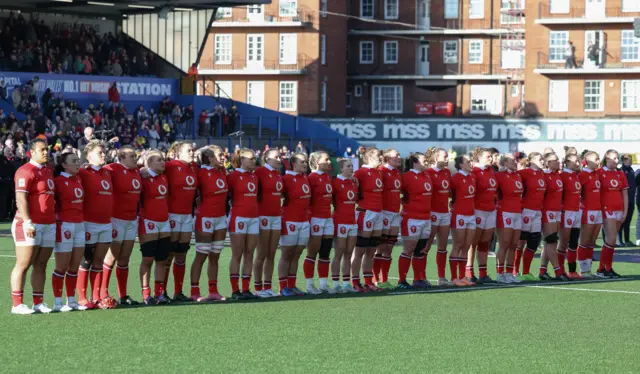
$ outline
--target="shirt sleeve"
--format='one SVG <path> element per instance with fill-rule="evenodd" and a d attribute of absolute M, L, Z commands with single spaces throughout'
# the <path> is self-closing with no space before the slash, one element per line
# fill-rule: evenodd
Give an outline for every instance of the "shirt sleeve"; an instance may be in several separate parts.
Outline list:
<path fill-rule="evenodd" d="M 15 186 L 15 192 L 29 193 L 34 177 L 32 173 L 21 168 L 16 173 L 14 178 Z"/>
<path fill-rule="evenodd" d="M 630 188 L 629 187 L 628 181 L 626 175 L 623 171 L 619 171 L 620 178 L 621 182 L 621 188 L 622 190 Z"/>

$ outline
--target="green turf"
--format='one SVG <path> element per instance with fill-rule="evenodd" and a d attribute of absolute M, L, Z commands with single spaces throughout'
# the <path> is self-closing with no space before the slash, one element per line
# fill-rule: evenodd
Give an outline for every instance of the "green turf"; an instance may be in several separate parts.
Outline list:
<path fill-rule="evenodd" d="M 460 292 L 363 295 L 329 298 L 272 299 L 268 301 L 150 307 L 44 315 L 11 316 L 8 279 L 13 263 L 13 247 L 9 238 L 0 241 L 0 273 L 7 275 L 0 291 L 0 323 L 3 341 L 0 357 L 3 372 L 30 372 L 47 368 L 94 371 L 155 372 L 329 372 L 447 372 L 510 373 L 527 371 L 640 373 L 640 362 L 635 355 L 640 351 L 640 325 L 637 321 L 640 302 L 639 281 L 567 284 L 538 288 L 531 286 L 466 290 Z M 140 258 L 136 249 L 131 265 L 130 294 L 141 299 L 136 269 Z M 228 271 L 229 249 L 221 257 L 221 292 L 229 296 Z M 639 265 L 619 263 L 615 268 L 620 273 L 640 279 Z M 428 278 L 436 277 L 434 253 L 429 254 Z M 48 280 L 46 298 L 51 306 L 53 302 Z M 489 269 L 492 276 L 494 263 L 490 257 Z M 394 258 L 392 269 L 394 277 L 397 262 Z M 611 293 L 612 289 L 631 293 Z M 115 295 L 115 281 L 110 290 Z M 206 290 L 204 275 L 201 284 Z"/>

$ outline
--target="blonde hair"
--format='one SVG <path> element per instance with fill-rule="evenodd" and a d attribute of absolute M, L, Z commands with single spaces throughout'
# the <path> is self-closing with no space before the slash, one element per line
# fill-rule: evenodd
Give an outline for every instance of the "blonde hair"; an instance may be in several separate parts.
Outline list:
<path fill-rule="evenodd" d="M 606 160 L 608 155 L 614 153 L 619 156 L 620 155 L 617 150 L 612 149 L 610 149 L 605 152 L 604 156 L 601 161 L 601 166 L 606 166 Z"/>
<path fill-rule="evenodd" d="M 443 148 L 429 147 L 424 154 L 429 164 L 432 165 L 436 164 L 436 160 L 437 156 L 440 152 L 445 152 L 447 151 Z"/>
<path fill-rule="evenodd" d="M 179 153 L 182 147 L 186 145 L 192 146 L 191 142 L 187 141 L 175 141 L 170 147 L 167 151 L 167 158 L 170 159 L 177 159 Z"/>
<path fill-rule="evenodd" d="M 149 164 L 151 159 L 157 157 L 161 157 L 159 158 L 164 159 L 164 154 L 160 151 L 157 149 L 152 149 L 148 151 L 147 151 L 144 156 L 144 163 L 145 167 L 149 168 Z"/>
<path fill-rule="evenodd" d="M 532 152 L 526 158 L 522 159 L 526 161 L 527 162 L 523 164 L 527 167 L 531 166 L 531 161 L 536 157 L 541 157 L 542 159 L 542 154 L 538 152 Z"/>
<path fill-rule="evenodd" d="M 290 158 L 289 160 L 291 169 L 293 170 L 294 165 L 300 158 L 304 160 L 308 160 L 307 155 L 304 153 L 293 153 Z"/>
<path fill-rule="evenodd" d="M 247 148 L 244 148 L 240 149 L 236 149 L 233 156 L 232 160 L 232 164 L 234 168 L 240 168 L 242 164 L 242 159 L 246 158 L 247 155 L 256 157 L 255 156 L 255 152 L 252 150 Z"/>
<path fill-rule="evenodd" d="M 329 154 L 323 151 L 315 151 L 317 152 L 312 152 L 309 156 L 309 166 L 310 166 L 312 170 L 314 170 L 318 168 L 318 162 L 323 154 L 329 156 L 327 155 Z"/>
<path fill-rule="evenodd" d="M 579 155 L 578 154 L 577 149 L 575 147 L 571 146 L 564 146 L 565 156 L 571 154 Z"/>
<path fill-rule="evenodd" d="M 370 147 L 366 149 L 363 154 L 362 157 L 363 164 L 368 164 L 367 160 L 371 159 L 374 152 L 379 152 L 379 150 L 375 147 Z"/>
<path fill-rule="evenodd" d="M 396 152 L 399 156 L 399 152 L 394 148 L 387 148 L 382 152 L 383 158 L 384 163 L 388 162 L 391 153 Z"/>
<path fill-rule="evenodd" d="M 350 164 L 352 165 L 353 163 L 351 159 L 352 158 L 342 158 L 338 159 L 338 164 L 340 172 L 344 166 L 345 167 L 346 165 Z"/>
<path fill-rule="evenodd" d="M 589 160 L 587 159 L 598 158 L 599 158 L 598 152 L 585 150 L 584 154 L 582 156 L 582 160 L 587 161 Z"/>
<path fill-rule="evenodd" d="M 488 153 L 492 154 L 492 150 L 489 148 L 477 147 L 473 149 L 471 153 L 471 160 L 475 162 L 479 162 L 479 157 L 483 154 L 488 152 Z"/>
<path fill-rule="evenodd" d="M 102 141 L 98 140 L 92 140 L 85 146 L 84 151 L 85 155 L 87 155 L 93 152 L 99 148 L 101 148 L 104 152 L 105 146 Z"/>
<path fill-rule="evenodd" d="M 268 157 L 269 154 L 273 152 L 277 153 L 279 156 L 280 152 L 277 148 L 270 148 L 270 149 L 263 153 L 262 156 L 263 163 L 266 164 Z"/>

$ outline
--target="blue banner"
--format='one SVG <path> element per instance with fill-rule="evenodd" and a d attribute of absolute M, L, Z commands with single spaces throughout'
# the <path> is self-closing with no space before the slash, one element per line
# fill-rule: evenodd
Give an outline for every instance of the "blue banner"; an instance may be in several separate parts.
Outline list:
<path fill-rule="evenodd" d="M 7 85 L 9 99 L 14 88 L 22 86 L 37 76 L 39 80 L 36 86 L 39 99 L 48 87 L 55 94 L 62 93 L 65 99 L 80 100 L 92 99 L 106 101 L 108 100 L 108 90 L 113 82 L 117 82 L 121 101 L 133 100 L 141 102 L 150 101 L 159 101 L 166 96 L 174 96 L 178 94 L 178 82 L 173 79 L 122 77 L 86 75 L 67 75 L 34 73 L 0 72 L 0 77 Z"/>

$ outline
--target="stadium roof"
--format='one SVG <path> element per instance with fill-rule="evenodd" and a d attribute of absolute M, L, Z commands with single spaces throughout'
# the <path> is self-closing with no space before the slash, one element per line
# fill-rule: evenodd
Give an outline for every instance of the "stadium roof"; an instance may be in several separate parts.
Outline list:
<path fill-rule="evenodd" d="M 18 3 L 10 0 L 0 0 L 0 9 L 17 10 L 28 12 L 55 13 L 66 14 L 100 16 L 108 18 L 120 18 L 124 14 L 156 13 L 169 10 L 183 11 L 209 9 L 227 6 L 235 6 L 251 4 L 269 4 L 272 0 L 142 0 L 138 1 L 116 0 L 22 0 Z"/>

